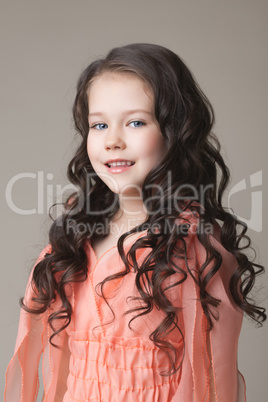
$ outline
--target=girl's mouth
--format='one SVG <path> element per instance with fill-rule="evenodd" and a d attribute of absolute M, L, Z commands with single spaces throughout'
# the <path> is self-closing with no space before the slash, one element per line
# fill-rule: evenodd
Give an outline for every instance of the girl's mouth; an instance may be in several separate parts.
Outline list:
<path fill-rule="evenodd" d="M 105 164 L 106 167 L 109 172 L 114 173 L 120 173 L 130 169 L 135 163 L 136 162 L 129 161 L 125 161 L 121 160 L 123 161 L 112 161 Z"/>

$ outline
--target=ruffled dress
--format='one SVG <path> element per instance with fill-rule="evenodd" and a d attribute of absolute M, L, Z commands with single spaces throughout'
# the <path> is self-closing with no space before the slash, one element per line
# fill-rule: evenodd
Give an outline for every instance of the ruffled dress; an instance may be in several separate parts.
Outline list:
<path fill-rule="evenodd" d="M 154 307 L 150 313 L 134 319 L 129 327 L 129 320 L 138 313 L 124 314 L 127 310 L 140 306 L 139 301 L 135 301 L 129 296 L 139 296 L 135 283 L 135 272 L 131 271 L 121 279 L 108 282 L 103 288 L 111 309 L 99 294 L 96 285 L 109 275 L 124 270 L 124 265 L 115 246 L 109 249 L 98 260 L 89 241 L 86 246 L 88 261 L 88 277 L 86 281 L 72 284 L 69 290 L 73 313 L 70 325 L 53 339 L 59 348 L 52 347 L 48 340 L 52 333 L 47 321 L 50 310 L 38 316 L 29 314 L 21 310 L 18 333 L 14 353 L 6 372 L 6 384 L 4 398 L 5 402 L 31 402 L 37 400 L 39 385 L 38 367 L 41 366 L 41 375 L 44 388 L 43 401 L 52 402 L 94 401 L 111 402 L 200 402 L 207 401 L 230 402 L 246 401 L 245 383 L 243 377 L 238 370 L 237 361 L 238 339 L 241 328 L 243 314 L 232 301 L 228 287 L 228 282 L 237 265 L 236 259 L 212 235 L 210 240 L 223 257 L 220 269 L 208 284 L 207 289 L 211 295 L 222 300 L 218 308 L 219 320 L 215 322 L 211 332 L 205 332 L 205 317 L 199 300 L 199 290 L 195 280 L 198 274 L 198 270 L 206 258 L 206 251 L 197 238 L 197 218 L 189 213 L 188 218 L 190 225 L 186 241 L 188 253 L 188 265 L 192 273 L 181 285 L 168 289 L 168 296 L 174 305 L 180 307 L 178 315 L 178 325 L 181 331 L 175 329 L 168 335 L 169 341 L 179 352 L 179 359 L 183 358 L 182 365 L 176 373 L 168 376 L 160 374 L 170 369 L 168 356 L 148 338 L 165 316 L 160 310 Z M 25 303 L 31 307 L 33 291 L 31 283 L 31 273 L 25 293 Z M 136 257 L 139 265 L 152 249 L 144 248 L 138 250 Z M 170 284 L 182 279 L 182 274 L 178 272 L 170 277 Z M 124 243 L 126 253 L 135 241 L 130 236 Z M 48 244 L 40 254 L 36 264 L 51 250 Z M 178 259 L 177 264 L 187 273 L 184 260 Z M 60 306 L 58 299 L 50 308 L 57 310 Z M 146 233 L 140 232 L 139 239 Z"/>

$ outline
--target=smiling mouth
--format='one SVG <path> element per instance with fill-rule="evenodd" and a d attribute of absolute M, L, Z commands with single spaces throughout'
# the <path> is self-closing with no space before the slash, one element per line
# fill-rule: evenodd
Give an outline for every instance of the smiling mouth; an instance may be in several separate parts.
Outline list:
<path fill-rule="evenodd" d="M 106 163 L 105 165 L 109 167 L 127 166 L 131 166 L 135 164 L 135 162 L 127 161 L 118 161 L 114 162 Z"/>

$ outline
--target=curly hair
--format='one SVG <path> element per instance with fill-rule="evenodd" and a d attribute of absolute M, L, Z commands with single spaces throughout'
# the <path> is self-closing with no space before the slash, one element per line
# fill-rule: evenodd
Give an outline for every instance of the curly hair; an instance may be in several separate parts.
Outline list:
<path fill-rule="evenodd" d="M 58 296 L 62 305 L 58 311 L 51 312 L 48 322 L 54 331 L 49 341 L 54 345 L 52 338 L 69 325 L 73 310 L 66 291 L 68 283 L 87 280 L 88 266 L 85 244 L 89 241 L 104 237 L 109 233 L 97 231 L 97 224 L 109 222 L 119 209 L 119 199 L 98 176 L 91 165 L 87 152 L 87 138 L 89 130 L 88 115 L 88 92 L 93 81 L 104 73 L 133 74 L 148 85 L 154 96 L 154 113 L 162 134 L 168 146 L 168 150 L 161 161 L 146 176 L 142 189 L 142 198 L 148 211 L 148 220 L 120 236 L 116 246 L 126 269 L 106 278 L 99 284 L 101 297 L 108 303 L 103 290 L 106 282 L 123 277 L 128 274 L 132 266 L 136 273 L 136 285 L 142 305 L 128 312 L 136 311 L 137 315 L 128 322 L 142 315 L 147 315 L 155 305 L 166 316 L 150 336 L 151 341 L 168 354 L 171 366 L 167 376 L 177 371 L 176 360 L 171 357 L 174 347 L 165 339 L 174 326 L 178 328 L 177 311 L 163 290 L 164 281 L 178 271 L 172 258 L 175 254 L 187 261 L 187 251 L 185 223 L 177 230 L 174 224 L 178 216 L 178 204 L 181 211 L 189 210 L 202 217 L 203 222 L 214 225 L 217 219 L 220 223 L 220 239 L 222 246 L 236 257 L 237 268 L 230 281 L 229 287 L 234 302 L 246 314 L 261 325 L 266 318 L 265 309 L 256 305 L 249 296 L 257 275 L 263 272 L 264 267 L 249 260 L 244 251 L 251 246 L 251 239 L 246 234 L 247 226 L 222 206 L 222 197 L 231 176 L 220 152 L 220 145 L 212 130 L 215 118 L 212 106 L 181 58 L 169 49 L 155 44 L 135 43 L 112 49 L 105 58 L 94 61 L 83 71 L 78 81 L 73 110 L 75 129 L 81 137 L 80 145 L 68 166 L 67 177 L 77 189 L 65 200 L 63 215 L 53 221 L 49 233 L 50 251 L 34 268 L 33 281 L 36 292 L 36 308 L 29 308 L 21 301 L 22 307 L 30 313 L 39 314 L 49 309 Z M 208 233 L 200 231 L 197 237 L 207 251 L 207 258 L 197 279 L 200 300 L 207 322 L 208 331 L 212 329 L 216 317 L 213 309 L 221 302 L 209 294 L 206 287 L 221 265 L 221 255 L 211 244 Z M 149 228 L 146 235 L 136 241 L 125 256 L 123 242 L 132 232 L 144 230 L 145 225 Z M 67 230 L 70 217 L 78 224 L 89 224 L 93 229 L 91 234 Z M 139 267 L 136 257 L 137 250 L 145 247 L 152 249 L 149 254 Z M 153 186 L 156 182 L 161 190 L 161 197 L 155 197 Z M 193 203 L 193 189 L 204 189 L 201 200 L 200 192 Z M 183 278 L 172 286 L 178 286 L 192 273 L 183 271 Z M 56 319 L 62 324 L 56 331 L 54 324 Z M 206 275 L 201 275 L 209 264 L 211 268 Z M 168 233 L 165 229 L 166 222 L 170 223 Z M 168 179 L 167 172 L 171 172 L 172 182 Z M 158 231 L 152 230 L 157 223 Z"/>

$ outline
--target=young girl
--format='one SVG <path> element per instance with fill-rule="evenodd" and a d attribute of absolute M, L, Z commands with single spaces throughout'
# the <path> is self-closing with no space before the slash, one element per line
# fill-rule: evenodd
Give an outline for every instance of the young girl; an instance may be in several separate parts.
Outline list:
<path fill-rule="evenodd" d="M 261 324 L 266 318 L 264 309 L 253 304 L 247 296 L 263 266 L 250 262 L 242 250 L 250 245 L 245 225 L 222 207 L 222 196 L 229 179 L 229 172 L 220 154 L 218 142 L 211 132 L 214 121 L 213 109 L 182 60 L 170 50 L 157 45 L 141 43 L 112 49 L 104 59 L 97 60 L 88 66 L 79 78 L 73 112 L 76 130 L 81 136 L 81 143 L 68 167 L 68 179 L 78 188 L 65 202 L 63 215 L 54 221 L 49 232 L 49 243 L 41 253 L 32 271 L 23 300 L 15 353 L 7 369 L 5 395 L 6 402 L 36 401 L 39 386 L 38 375 L 39 362 L 42 353 L 43 401 L 166 402 L 215 401 L 232 402 L 245 400 L 245 384 L 237 366 L 237 346 L 244 312 Z"/>

